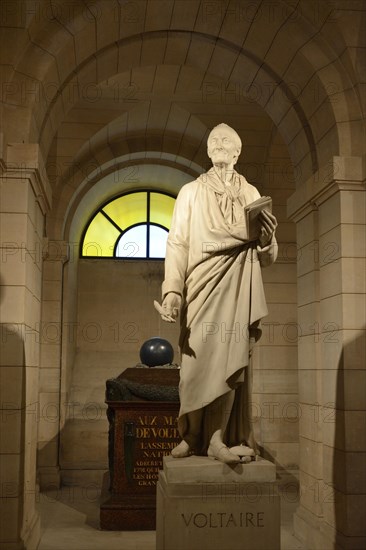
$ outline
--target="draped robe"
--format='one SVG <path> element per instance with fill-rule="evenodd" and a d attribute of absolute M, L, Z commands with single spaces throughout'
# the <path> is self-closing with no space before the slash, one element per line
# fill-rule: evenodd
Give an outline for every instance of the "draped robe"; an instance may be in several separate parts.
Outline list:
<path fill-rule="evenodd" d="M 268 313 L 263 288 L 261 268 L 276 260 L 277 246 L 274 236 L 268 246 L 261 248 L 258 241 L 249 241 L 243 208 L 261 196 L 256 188 L 247 182 L 245 178 L 234 171 L 230 185 L 222 181 L 213 168 L 196 180 L 183 186 L 177 198 L 167 244 L 165 264 L 165 277 L 162 288 L 163 298 L 170 292 L 178 292 L 182 297 L 180 345 L 181 363 L 179 393 L 181 402 L 178 423 L 180 434 L 183 440 L 189 431 L 188 413 L 202 409 L 232 389 L 237 390 L 225 437 L 227 445 L 234 445 L 244 442 L 255 448 L 250 411 L 251 387 L 251 371 L 250 360 L 252 341 L 260 336 L 259 321 Z M 209 437 L 203 425 L 200 444 L 201 452 L 206 452 Z"/>

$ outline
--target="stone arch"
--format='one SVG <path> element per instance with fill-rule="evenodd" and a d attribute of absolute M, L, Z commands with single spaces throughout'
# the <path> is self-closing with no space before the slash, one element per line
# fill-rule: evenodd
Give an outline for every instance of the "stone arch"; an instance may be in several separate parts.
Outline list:
<path fill-rule="evenodd" d="M 96 75 L 96 81 L 109 76 L 103 72 L 104 61 L 112 59 L 116 61 L 118 70 L 123 67 L 123 60 L 120 54 L 122 49 L 126 52 L 126 56 L 136 62 L 136 54 L 144 48 L 148 50 L 148 41 L 153 40 L 159 54 L 164 56 L 164 60 L 173 54 L 182 60 L 187 52 L 186 45 L 197 47 L 197 41 L 206 55 L 203 62 L 197 57 L 192 59 L 192 63 L 206 63 L 207 67 L 221 59 L 226 61 L 231 54 L 237 57 L 242 72 L 249 65 L 255 76 L 248 91 L 267 85 L 273 86 L 273 92 L 265 99 L 261 98 L 263 105 L 275 122 L 279 124 L 287 141 L 293 137 L 293 126 L 300 126 L 300 131 L 295 136 L 297 150 L 306 143 L 310 151 L 312 172 L 317 168 L 315 140 L 318 121 L 309 117 L 305 97 L 298 100 L 291 89 L 291 63 L 285 64 L 269 54 L 268 43 L 275 51 L 285 38 L 283 21 L 273 22 L 266 28 L 264 18 L 243 14 L 243 28 L 247 27 L 247 35 L 243 46 L 236 35 L 229 41 L 224 24 L 218 36 L 213 34 L 214 25 L 199 23 L 193 33 L 179 28 L 176 23 L 164 28 L 164 16 L 159 30 L 142 28 L 140 21 L 130 27 L 131 32 L 115 41 L 116 25 L 112 25 L 110 38 L 103 36 L 103 40 L 87 40 L 86 44 L 74 58 L 74 63 L 70 65 L 68 75 L 66 70 L 61 70 L 60 60 L 70 46 L 72 24 L 79 32 L 78 43 L 87 36 L 91 37 L 92 29 L 99 28 L 109 18 L 115 17 L 116 13 L 104 10 L 100 22 L 96 17 L 98 10 L 93 14 L 92 9 L 86 18 L 85 6 L 79 6 L 72 23 L 64 24 L 62 30 L 56 14 L 55 19 L 59 24 L 55 33 L 56 22 L 47 24 L 47 16 L 42 24 L 34 20 L 30 28 L 32 43 L 17 65 L 19 72 L 25 71 L 38 50 L 45 52 L 48 60 L 38 64 L 38 72 L 32 76 L 46 86 L 50 82 L 59 83 L 54 95 L 50 98 L 46 112 L 41 100 L 33 111 L 35 119 L 29 134 L 35 141 L 37 137 L 36 127 L 43 128 L 46 113 L 63 113 L 63 91 L 67 82 L 75 83 L 75 74 L 82 80 L 88 73 Z M 315 24 L 311 25 L 305 8 L 299 13 L 291 14 L 287 5 L 282 3 L 284 20 L 293 19 L 293 36 L 298 36 L 296 43 L 298 47 L 295 64 L 303 68 L 305 74 L 309 74 L 306 65 L 319 74 L 312 77 L 316 85 L 320 84 L 319 92 L 325 101 L 330 94 L 328 82 L 339 82 L 337 89 L 340 96 L 327 112 L 335 122 L 346 112 L 351 104 L 355 105 L 349 75 L 337 58 L 332 44 L 320 40 Z M 333 153 L 342 153 L 339 148 L 357 148 L 357 142 L 349 139 L 352 128 L 336 128 L 332 142 Z M 290 107 L 287 112 L 278 108 L 279 100 L 275 98 L 283 94 L 290 99 Z M 50 142 L 51 134 L 58 129 L 57 117 L 48 123 L 55 128 L 49 132 L 45 131 L 46 141 Z M 218 75 L 226 79 L 229 63 L 223 63 L 218 69 Z M 256 43 L 253 37 L 254 31 L 263 39 L 261 44 Z M 315 38 L 310 49 L 307 42 L 309 33 Z M 277 103 L 276 112 L 272 111 L 270 103 Z M 169 48 L 159 48 L 159 43 L 169 44 Z M 341 131 L 345 137 L 339 140 L 337 136 Z M 349 91 L 348 95 L 343 94 L 344 87 Z M 208 52 L 214 43 L 215 50 Z M 227 21 L 230 14 L 225 16 Z"/>
<path fill-rule="evenodd" d="M 76 202 L 89 189 L 109 172 L 125 170 L 130 166 L 138 163 L 142 165 L 151 162 L 155 164 L 170 165 L 175 165 L 190 175 L 192 180 L 206 169 L 200 160 L 195 161 L 192 157 L 200 148 L 203 140 L 209 129 L 197 119 L 186 112 L 186 116 L 195 121 L 192 126 L 183 151 L 180 146 L 182 139 L 176 132 L 165 130 L 160 138 L 155 131 L 150 131 L 138 126 L 127 132 L 123 126 L 124 114 L 116 120 L 110 122 L 116 127 L 111 136 L 108 131 L 109 124 L 90 138 L 70 162 L 61 167 L 56 158 L 48 162 L 48 171 L 56 171 L 54 176 L 58 183 L 54 188 L 54 206 L 48 218 L 48 231 L 50 238 L 64 239 L 63 228 L 66 221 L 65 215 L 72 209 L 78 208 Z M 178 112 L 184 113 L 184 109 L 178 109 Z"/>
<path fill-rule="evenodd" d="M 314 137 L 310 122 L 302 106 L 285 80 L 274 70 L 251 51 L 243 49 L 237 45 L 216 37 L 199 33 L 181 32 L 153 31 L 118 41 L 118 50 L 125 50 L 125 62 L 121 61 L 118 67 L 110 67 L 110 73 L 103 72 L 106 81 L 122 70 L 131 71 L 136 65 L 136 50 L 144 48 L 158 53 L 150 56 L 148 63 L 138 62 L 138 66 L 144 66 L 165 64 L 165 59 L 170 54 L 164 47 L 168 36 L 181 37 L 184 33 L 184 41 L 198 49 L 208 44 L 213 51 L 211 55 L 225 60 L 225 67 L 231 66 L 235 84 L 239 89 L 233 93 L 241 94 L 260 104 L 277 125 L 282 122 L 284 140 L 289 145 L 294 133 L 292 126 L 296 125 L 309 149 L 311 157 L 311 171 L 316 171 L 318 164 Z M 111 44 L 88 58 L 69 75 L 52 99 L 44 115 L 39 132 L 41 141 L 49 144 L 62 119 L 67 113 L 64 103 L 67 95 L 70 110 L 80 89 L 88 93 L 89 79 L 92 75 L 93 83 L 101 83 L 99 65 L 103 66 L 112 54 L 117 62 L 116 44 Z M 210 82 L 214 87 L 218 84 L 216 79 L 220 79 L 225 88 L 224 93 L 229 93 L 233 78 L 226 81 L 226 70 L 222 70 L 222 66 L 210 67 L 206 58 L 197 56 L 190 60 L 190 65 L 215 80 Z M 222 94 L 222 86 L 218 85 L 215 91 Z M 304 59 L 301 65 L 308 65 Z M 307 66 L 306 74 L 310 72 Z M 212 93 L 212 89 L 205 92 Z"/>
<path fill-rule="evenodd" d="M 195 178 L 205 170 L 202 166 L 192 163 L 189 159 L 167 152 L 158 155 L 156 151 L 135 151 L 133 155 L 128 153 L 117 156 L 112 162 L 108 161 L 86 176 L 82 166 L 75 175 L 75 179 L 79 182 L 71 196 L 66 198 L 62 196 L 54 215 L 50 229 L 50 237 L 55 239 L 68 240 L 76 211 L 83 200 L 86 204 L 83 214 L 89 216 L 93 208 L 97 206 L 101 201 L 121 192 L 121 181 L 123 185 L 123 191 L 128 191 L 142 187 L 151 186 L 159 190 L 177 194 L 182 184 Z M 181 176 L 172 181 L 166 181 L 164 174 L 167 168 Z M 145 170 L 146 166 L 154 167 L 152 172 L 149 176 Z M 161 170 L 161 178 L 159 182 L 156 173 L 160 166 Z M 93 190 L 92 201 L 84 199 Z M 108 189 L 103 189 L 104 185 L 108 185 Z M 76 231 L 77 235 L 80 235 L 80 231 Z"/>
<path fill-rule="evenodd" d="M 92 213 L 104 202 L 123 192 L 147 188 L 159 191 L 177 194 L 181 186 L 199 174 L 201 170 L 196 172 L 184 165 L 185 159 L 169 160 L 168 155 L 159 159 L 147 156 L 142 151 L 139 158 L 137 154 L 133 159 L 129 159 L 127 155 L 120 157 L 114 167 L 106 168 L 98 177 L 94 185 L 90 185 L 85 180 L 82 190 L 70 206 L 63 228 L 63 239 L 78 243 L 85 223 Z M 123 189 L 120 184 L 121 177 L 125 179 Z M 137 174 L 139 175 L 138 181 L 134 180 Z"/>

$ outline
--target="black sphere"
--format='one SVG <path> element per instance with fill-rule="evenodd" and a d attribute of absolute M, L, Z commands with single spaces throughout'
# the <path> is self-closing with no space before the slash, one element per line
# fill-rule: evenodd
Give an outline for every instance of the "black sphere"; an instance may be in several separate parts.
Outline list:
<path fill-rule="evenodd" d="M 166 340 L 159 337 L 154 337 L 144 342 L 140 350 L 140 357 L 141 363 L 146 365 L 150 367 L 159 366 L 172 363 L 174 356 L 174 351 L 172 345 Z"/>

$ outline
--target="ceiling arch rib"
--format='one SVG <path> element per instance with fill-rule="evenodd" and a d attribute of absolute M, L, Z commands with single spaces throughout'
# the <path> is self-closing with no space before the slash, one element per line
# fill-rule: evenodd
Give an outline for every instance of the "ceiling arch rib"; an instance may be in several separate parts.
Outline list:
<path fill-rule="evenodd" d="M 130 188 L 147 185 L 141 178 L 140 167 L 148 163 L 153 164 L 179 167 L 180 171 L 188 175 L 188 181 L 195 179 L 197 175 L 205 171 L 208 167 L 193 162 L 191 156 L 184 156 L 178 153 L 179 140 L 174 133 L 165 132 L 165 144 L 163 149 L 149 150 L 149 144 L 155 145 L 154 134 L 150 143 L 148 133 L 142 141 L 141 137 L 124 135 L 112 143 L 104 142 L 100 147 L 98 151 L 94 151 L 87 154 L 89 150 L 85 149 L 83 158 L 79 157 L 74 163 L 66 159 L 64 163 L 66 168 L 63 177 L 54 193 L 54 207 L 48 218 L 48 230 L 50 234 L 60 235 L 63 225 L 66 212 L 74 200 L 78 200 L 107 174 L 113 174 L 119 189 L 126 186 Z M 198 150 L 201 144 L 191 136 L 190 141 L 193 150 Z M 164 190 L 169 191 L 176 190 L 177 182 L 172 181 Z M 52 166 L 60 166 L 60 158 Z"/>
<path fill-rule="evenodd" d="M 262 71 L 265 77 L 261 84 L 255 83 L 249 89 L 249 95 L 253 89 L 255 94 L 259 87 L 260 92 L 259 97 L 254 98 L 263 103 L 269 113 L 278 125 L 282 124 L 281 129 L 287 142 L 296 140 L 293 149 L 293 159 L 296 164 L 300 159 L 297 157 L 305 150 L 311 158 L 311 167 L 313 172 L 316 166 L 315 152 L 316 150 L 310 126 L 310 125 L 303 115 L 302 123 L 293 111 L 299 110 L 299 105 L 296 100 L 296 98 L 290 88 L 286 89 L 282 82 L 279 88 L 274 80 L 270 82 L 266 73 Z M 243 94 L 245 86 L 237 80 L 233 85 L 225 83 L 221 83 L 211 79 L 209 82 L 205 82 L 203 87 L 200 92 L 206 94 L 207 101 L 210 101 L 215 94 L 220 98 L 224 95 L 232 94 L 237 95 Z M 271 102 L 265 100 L 263 90 L 268 91 L 275 88 L 279 91 Z M 137 87 L 135 79 L 139 80 L 139 75 L 144 71 L 141 66 L 139 69 L 134 69 L 132 77 L 135 88 Z M 114 78 L 113 85 L 119 89 L 127 89 L 126 84 L 119 87 L 118 80 Z M 248 70 L 244 68 L 241 74 L 248 74 Z M 252 68 L 257 69 L 252 62 Z M 332 121 L 332 115 L 328 118 Z"/>
<path fill-rule="evenodd" d="M 212 110 L 212 104 L 202 105 L 193 98 L 184 96 L 185 102 L 175 103 L 166 101 L 162 104 L 160 99 L 137 103 L 124 113 L 109 121 L 96 132 L 94 124 L 85 124 L 85 128 L 75 124 L 73 120 L 79 120 L 84 109 L 73 111 L 60 128 L 57 139 L 57 154 L 58 170 L 56 187 L 60 189 L 79 165 L 101 164 L 115 156 L 145 149 L 166 152 L 185 157 L 207 169 L 210 164 L 207 157 L 206 142 L 210 129 L 219 122 L 224 120 L 236 128 L 243 140 L 243 154 L 240 160 L 243 165 L 250 163 L 264 164 L 266 160 L 266 152 L 271 133 L 272 122 L 259 106 L 242 101 L 233 105 L 217 105 Z M 56 160 L 56 155 L 54 159 L 49 157 L 51 167 Z M 92 106 L 88 112 L 92 118 Z"/>
<path fill-rule="evenodd" d="M 192 150 L 189 129 L 196 116 L 208 129 L 223 120 L 237 128 L 246 146 L 246 157 L 249 162 L 264 162 L 261 150 L 264 144 L 256 141 L 265 139 L 265 134 L 271 127 L 271 121 L 252 99 L 248 101 L 246 97 L 234 87 L 234 96 L 230 87 L 223 86 L 219 79 L 212 77 L 210 81 L 210 89 L 206 89 L 207 97 L 205 102 L 199 101 L 202 97 L 202 89 L 200 76 L 197 70 L 183 68 L 180 73 L 180 82 L 174 95 L 162 97 L 156 94 L 165 104 L 166 115 L 153 98 L 149 103 L 149 107 L 144 102 L 144 96 L 136 103 L 128 104 L 128 115 L 131 122 L 140 118 L 140 126 L 133 123 L 134 132 L 130 136 L 130 146 L 134 137 L 136 147 L 146 132 L 144 125 L 148 124 L 150 134 L 149 138 L 150 148 L 166 147 L 165 128 L 165 120 L 168 116 L 167 128 L 176 128 L 177 134 L 175 138 L 177 147 L 187 148 L 194 161 L 196 153 L 207 160 L 204 146 L 202 151 Z M 113 123 L 113 117 L 119 114 L 120 108 L 113 99 L 105 97 L 97 110 L 93 102 L 84 102 L 76 107 L 76 111 L 71 111 L 59 131 L 57 153 L 59 165 L 70 163 L 75 155 L 87 140 L 87 136 L 78 138 L 78 134 L 88 127 L 88 133 L 98 131 L 105 134 L 105 140 L 112 141 L 108 131 L 114 128 L 122 141 L 128 133 L 123 124 Z M 176 105 L 189 112 L 179 117 L 172 117 L 170 104 Z M 193 80 L 193 76 L 199 78 L 195 89 L 186 86 Z M 145 76 L 141 69 L 136 77 L 141 84 Z M 111 128 L 102 128 L 106 122 L 111 124 Z M 154 98 L 154 92 L 145 96 Z M 116 139 L 114 135 L 112 148 L 114 148 Z M 89 124 L 92 119 L 99 124 Z M 156 143 L 155 147 L 151 146 L 152 139 Z M 160 127 L 158 125 L 159 115 L 161 120 Z M 295 151 L 294 160 L 299 153 Z M 149 67 L 146 73 L 152 73 Z M 71 127 L 75 131 L 70 133 Z"/>
<path fill-rule="evenodd" d="M 70 203 L 75 206 L 83 195 L 91 190 L 107 174 L 111 174 L 120 191 L 122 183 L 123 189 L 147 184 L 141 178 L 140 167 L 146 164 L 164 165 L 178 168 L 192 180 L 211 166 L 206 154 L 206 143 L 193 143 L 194 147 L 203 149 L 201 156 L 203 163 L 195 164 L 190 157 L 184 158 L 177 154 L 175 139 L 166 141 L 168 150 L 171 143 L 173 153 L 157 151 L 150 151 L 145 149 L 132 153 L 126 152 L 132 149 L 129 138 L 125 136 L 114 144 L 115 146 L 112 152 L 108 143 L 104 143 L 104 149 L 93 153 L 93 157 L 88 157 L 86 150 L 84 163 L 79 162 L 74 164 L 63 184 L 59 186 L 55 193 L 54 209 L 48 219 L 48 233 L 53 235 L 56 231 L 57 238 L 61 238 L 59 233 L 62 229 L 66 211 L 70 208 Z M 255 183 L 258 176 L 260 184 L 266 169 L 275 168 L 270 166 L 266 167 L 262 162 L 258 163 L 251 162 L 245 157 L 243 163 L 238 169 L 240 173 L 244 173 L 251 182 Z M 180 185 L 175 181 L 169 181 L 163 190 L 171 191 Z M 265 135 L 271 135 L 271 131 L 265 131 Z M 247 156 L 244 145 L 243 157 Z M 267 146 L 262 149 L 267 152 Z"/>
<path fill-rule="evenodd" d="M 268 111 L 269 116 L 274 116 L 271 108 L 273 104 L 267 105 L 268 88 L 276 89 L 279 85 L 283 93 L 283 98 L 280 97 L 274 107 L 278 111 L 280 101 L 286 104 L 285 109 L 294 110 L 294 114 L 298 121 L 298 129 L 306 128 L 306 139 L 309 143 L 309 151 L 316 152 L 310 129 L 306 116 L 291 90 L 281 78 L 280 76 L 275 74 L 250 52 L 243 52 L 234 45 L 214 40 L 213 37 L 192 35 L 191 44 L 201 45 L 201 42 L 209 44 L 211 50 L 220 50 L 222 56 L 231 57 L 231 65 L 227 62 L 232 67 L 233 81 L 221 81 L 221 85 L 217 86 L 217 75 L 213 81 L 211 73 L 208 80 L 204 81 L 205 74 L 207 78 L 208 59 L 201 55 L 194 58 L 189 62 L 203 73 L 200 92 L 202 102 L 207 101 L 214 93 L 222 95 L 232 93 L 251 97 L 252 90 L 256 87 L 261 91 L 256 97 L 257 102 Z M 97 81 L 98 74 L 97 65 L 97 60 L 94 56 L 90 61 L 87 71 L 85 66 L 78 74 L 77 83 L 74 78 L 65 83 L 57 98 L 49 107 L 40 132 L 48 137 L 42 141 L 49 143 L 55 128 L 67 114 L 76 100 L 74 93 L 70 93 L 70 86 L 73 90 L 76 83 L 76 91 L 84 90 L 87 94 L 91 92 L 89 86 Z M 157 64 L 164 63 L 163 55 L 157 45 L 157 41 L 166 41 L 166 32 L 163 37 L 157 32 L 143 35 L 142 44 L 140 36 L 134 38 L 140 45 L 152 41 L 149 48 L 149 63 L 151 63 L 153 56 Z M 129 65 L 125 68 L 131 71 L 131 79 L 132 85 L 137 86 L 135 80 L 138 76 L 138 68 L 134 67 L 133 60 L 127 55 Z M 95 88 L 96 98 L 87 95 L 86 100 L 91 102 L 102 99 L 100 95 L 102 90 L 99 86 Z M 245 70 L 235 71 L 239 59 Z M 119 89 L 115 79 L 108 84 L 115 87 L 114 93 Z M 259 74 L 264 74 L 264 81 L 255 81 Z M 110 67 L 110 79 L 114 76 L 115 67 Z M 65 107 L 64 98 L 68 99 Z M 313 159 L 313 166 L 317 161 Z M 128 38 L 129 43 L 134 41 Z M 53 128 L 49 127 L 52 121 Z"/>
<path fill-rule="evenodd" d="M 108 63 L 96 63 L 97 79 L 106 78 L 105 69 L 113 64 L 117 73 L 122 67 L 124 57 L 121 51 L 125 51 L 132 36 L 151 36 L 160 32 L 160 42 L 167 47 L 157 49 L 164 57 L 164 63 L 174 55 L 178 55 L 182 62 L 194 63 L 203 56 L 205 62 L 226 68 L 225 51 L 211 50 L 213 41 L 221 42 L 227 50 L 236 49 L 239 58 L 243 52 L 259 60 L 260 66 L 264 57 L 266 66 L 271 68 L 280 78 L 279 82 L 289 80 L 282 72 L 299 52 L 303 52 L 306 62 L 313 71 L 332 62 L 337 62 L 335 73 L 345 73 L 338 60 L 339 52 L 344 42 L 341 33 L 334 37 L 335 21 L 334 6 L 322 5 L 314 14 L 306 3 L 291 4 L 281 1 L 275 4 L 275 13 L 268 14 L 264 5 L 258 3 L 255 10 L 242 9 L 230 2 L 221 2 L 219 12 L 209 14 L 204 12 L 204 5 L 198 1 L 191 1 L 189 10 L 182 1 L 169 2 L 169 8 L 161 11 L 159 2 L 133 2 L 135 13 L 126 12 L 126 6 L 116 2 L 74 2 L 72 13 L 65 12 L 65 2 L 59 0 L 52 3 L 40 2 L 41 10 L 51 9 L 52 17 L 33 17 L 29 30 L 32 41 L 31 47 L 23 57 L 23 69 L 28 72 L 33 65 L 29 61 L 30 49 L 36 46 L 51 54 L 45 62 L 40 64 L 42 70 L 37 76 L 43 84 L 49 80 L 57 84 L 56 76 L 63 84 L 68 77 L 76 86 L 75 75 L 78 67 L 82 69 L 90 63 L 91 58 L 110 58 Z M 134 41 L 130 50 L 135 66 L 139 59 L 152 54 L 148 43 Z M 44 101 L 38 101 L 38 114 L 32 127 L 34 141 L 44 115 Z M 48 103 L 55 102 L 54 113 L 65 114 L 64 96 L 61 101 L 57 95 L 49 94 Z M 49 144 L 53 134 L 58 128 L 58 117 L 51 115 L 50 132 L 46 132 Z M 281 46 L 281 41 L 288 45 L 289 31 L 292 39 L 297 37 L 295 52 Z M 189 30 L 193 29 L 194 35 L 200 38 L 200 44 L 194 41 Z M 339 113 L 344 108 L 339 100 L 337 104 Z M 312 128 L 312 123 L 302 124 L 306 128 Z M 278 60 L 282 60 L 283 67 L 277 67 Z M 301 128 L 296 136 L 304 137 Z M 297 98 L 299 103 L 303 106 L 303 98 Z M 326 40 L 318 35 L 321 30 Z"/>
<path fill-rule="evenodd" d="M 238 81 L 234 82 L 234 93 L 232 90 L 232 85 L 223 83 L 219 84 L 212 80 L 205 84 L 203 91 L 207 96 L 209 102 L 216 93 L 219 97 L 225 94 L 235 93 L 235 95 L 242 94 L 245 86 Z M 300 134 L 302 138 L 302 147 L 297 149 L 301 151 L 305 149 L 309 151 L 314 156 L 316 150 L 310 132 L 308 124 L 304 122 L 301 124 L 295 115 L 295 133 L 293 129 L 291 133 L 286 137 L 287 142 Z M 65 115 L 62 104 L 63 100 L 60 95 L 58 102 L 56 102 L 51 116 L 49 120 L 50 124 L 49 128 L 51 135 L 54 134 L 54 129 L 58 126 L 59 122 Z M 270 83 L 266 77 L 265 81 L 259 86 L 259 90 L 267 89 L 269 85 L 273 87 L 275 83 Z M 283 94 L 286 99 L 286 108 L 293 114 L 291 109 L 293 105 L 288 106 L 290 93 Z M 277 101 L 273 113 L 270 112 L 273 118 L 281 112 Z M 258 89 L 258 84 L 254 84 L 248 89 L 250 94 L 252 89 Z M 50 136 L 45 135 L 45 142 L 50 143 Z M 88 96 L 86 99 L 93 103 L 95 98 Z M 296 165 L 296 149 L 292 157 Z M 313 158 L 310 167 L 314 170 L 315 163 Z M 303 132 L 310 134 L 304 140 L 303 136 Z M 283 126 L 282 132 L 286 131 L 286 122 Z M 272 104 L 266 108 L 271 111 Z M 70 96 L 70 92 L 64 92 L 68 94 L 68 99 Z"/>
<path fill-rule="evenodd" d="M 208 129 L 198 117 L 176 104 L 163 104 L 159 101 L 141 102 L 119 116 L 107 123 L 95 132 L 95 125 L 91 124 L 82 129 L 83 140 L 78 138 L 78 129 L 74 123 L 65 121 L 60 129 L 57 141 L 57 155 L 59 159 L 65 159 L 63 165 L 59 163 L 58 181 L 56 186 L 64 183 L 67 178 L 67 168 L 71 162 L 76 166 L 85 164 L 90 159 L 97 163 L 105 162 L 105 150 L 109 149 L 111 157 L 118 156 L 123 149 L 127 152 L 145 150 L 163 151 L 182 156 L 193 159 L 196 155 L 202 141 L 207 133 Z M 76 112 L 75 117 L 79 117 Z"/>

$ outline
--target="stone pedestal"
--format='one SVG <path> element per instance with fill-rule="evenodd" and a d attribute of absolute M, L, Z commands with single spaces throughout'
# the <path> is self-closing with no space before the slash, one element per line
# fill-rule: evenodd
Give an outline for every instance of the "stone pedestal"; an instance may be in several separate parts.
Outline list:
<path fill-rule="evenodd" d="M 192 456 L 184 459 L 164 458 L 164 469 L 160 472 L 157 487 L 157 550 L 223 550 L 280 550 L 280 502 L 276 482 L 276 468 L 274 464 L 263 459 L 247 464 L 240 464 L 233 466 L 226 465 L 208 457 Z"/>

